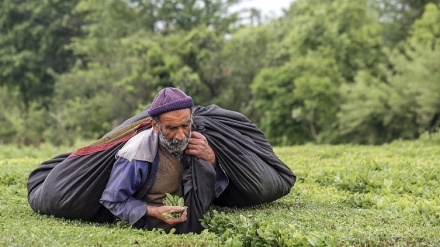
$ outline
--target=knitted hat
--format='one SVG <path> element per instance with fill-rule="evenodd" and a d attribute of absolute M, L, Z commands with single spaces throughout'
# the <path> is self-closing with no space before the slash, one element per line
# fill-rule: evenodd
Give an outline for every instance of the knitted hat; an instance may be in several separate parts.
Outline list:
<path fill-rule="evenodd" d="M 151 117 L 155 117 L 163 113 L 175 110 L 190 108 L 195 105 L 191 97 L 187 95 L 179 89 L 175 88 L 168 87 L 163 89 L 156 95 L 148 112 Z"/>

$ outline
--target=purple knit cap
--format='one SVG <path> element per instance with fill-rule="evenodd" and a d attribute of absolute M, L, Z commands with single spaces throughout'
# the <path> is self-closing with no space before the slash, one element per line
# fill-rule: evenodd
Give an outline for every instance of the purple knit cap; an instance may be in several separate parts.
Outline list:
<path fill-rule="evenodd" d="M 163 89 L 156 95 L 148 112 L 149 116 L 154 117 L 166 112 L 183 109 L 190 108 L 195 105 L 191 97 L 187 95 L 182 91 L 176 88 L 167 87 Z"/>

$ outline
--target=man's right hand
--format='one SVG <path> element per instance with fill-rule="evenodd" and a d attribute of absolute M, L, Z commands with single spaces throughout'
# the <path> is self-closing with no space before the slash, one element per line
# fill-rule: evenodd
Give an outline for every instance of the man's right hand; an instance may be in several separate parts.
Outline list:
<path fill-rule="evenodd" d="M 167 223 L 168 224 L 172 225 L 176 224 L 181 223 L 187 220 L 187 210 L 185 207 L 177 206 L 147 206 L 147 216 L 151 216 L 163 221 Z M 179 213 L 177 212 L 182 212 L 182 213 L 181 217 L 177 218 L 167 218 L 162 215 L 165 213 Z"/>

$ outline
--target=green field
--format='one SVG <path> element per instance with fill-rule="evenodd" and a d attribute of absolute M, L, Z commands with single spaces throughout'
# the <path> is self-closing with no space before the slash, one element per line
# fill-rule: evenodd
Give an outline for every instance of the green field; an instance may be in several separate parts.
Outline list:
<path fill-rule="evenodd" d="M 244 209 L 213 208 L 203 221 L 209 228 L 199 235 L 169 235 L 159 231 L 150 232 L 132 229 L 127 224 L 121 223 L 111 225 L 67 220 L 35 214 L 27 204 L 26 180 L 29 173 L 41 162 L 70 149 L 66 148 L 54 148 L 48 145 L 38 148 L 26 148 L 20 149 L 10 146 L 0 146 L 0 246 L 188 246 L 217 246 L 221 245 L 234 246 L 440 246 L 440 184 L 440 135 L 430 137 L 425 135 L 419 141 L 400 141 L 381 146 L 325 145 L 309 145 L 275 148 L 275 153 L 297 174 L 298 180 L 290 194 L 272 203 Z"/>

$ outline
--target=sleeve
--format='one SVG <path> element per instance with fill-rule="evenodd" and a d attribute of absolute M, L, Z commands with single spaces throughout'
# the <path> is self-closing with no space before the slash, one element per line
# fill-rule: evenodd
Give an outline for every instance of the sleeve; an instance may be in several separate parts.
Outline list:
<path fill-rule="evenodd" d="M 225 190 L 229 183 L 229 180 L 225 173 L 223 168 L 219 160 L 216 162 L 218 162 L 215 168 L 216 173 L 215 182 L 215 196 L 218 197 L 219 197 L 221 193 Z"/>
<path fill-rule="evenodd" d="M 135 198 L 134 195 L 146 181 L 146 175 L 150 166 L 149 162 L 134 160 L 130 161 L 122 157 L 118 157 L 114 165 L 107 185 L 99 202 L 117 217 L 133 225 L 146 215 L 147 209 L 146 203 Z"/>

